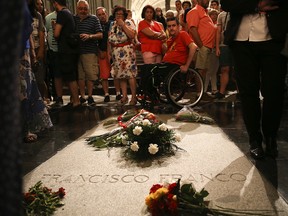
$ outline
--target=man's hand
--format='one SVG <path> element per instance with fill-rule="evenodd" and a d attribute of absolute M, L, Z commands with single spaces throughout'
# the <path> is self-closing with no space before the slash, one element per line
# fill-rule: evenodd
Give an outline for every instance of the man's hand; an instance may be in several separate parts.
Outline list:
<path fill-rule="evenodd" d="M 180 66 L 180 70 L 182 73 L 186 73 L 188 70 L 189 66 L 185 65 L 182 65 Z"/>
<path fill-rule="evenodd" d="M 80 39 L 83 41 L 85 41 L 89 39 L 90 38 L 90 34 L 86 34 L 82 33 L 84 34 L 80 34 Z"/>
<path fill-rule="evenodd" d="M 261 12 L 271 11 L 279 8 L 277 1 L 273 0 L 261 0 L 260 2 L 259 0 L 258 6 L 258 10 Z"/>

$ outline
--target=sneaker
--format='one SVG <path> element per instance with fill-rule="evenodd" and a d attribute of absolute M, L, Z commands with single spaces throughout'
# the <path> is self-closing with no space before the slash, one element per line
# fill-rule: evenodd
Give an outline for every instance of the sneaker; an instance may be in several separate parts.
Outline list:
<path fill-rule="evenodd" d="M 118 101 L 122 99 L 122 95 L 121 94 L 117 94 L 119 95 L 116 95 L 116 100 L 118 100 Z"/>
<path fill-rule="evenodd" d="M 88 105 L 95 105 L 96 104 L 92 96 L 88 97 L 87 102 L 88 100 Z"/>
<path fill-rule="evenodd" d="M 82 97 L 79 98 L 81 104 L 84 104 L 86 101 L 87 100 Z"/>
<path fill-rule="evenodd" d="M 216 99 L 221 99 L 225 98 L 225 95 L 219 92 L 217 92 L 215 96 Z"/>
<path fill-rule="evenodd" d="M 110 96 L 108 95 L 106 95 L 104 99 L 104 102 L 110 102 Z"/>

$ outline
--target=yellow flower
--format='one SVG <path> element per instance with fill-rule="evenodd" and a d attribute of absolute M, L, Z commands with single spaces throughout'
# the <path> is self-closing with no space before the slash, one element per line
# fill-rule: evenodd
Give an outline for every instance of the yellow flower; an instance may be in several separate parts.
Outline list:
<path fill-rule="evenodd" d="M 167 194 L 168 194 L 169 190 L 167 188 L 161 187 L 163 188 L 159 188 L 154 194 L 154 198 L 157 199 L 158 199 Z"/>

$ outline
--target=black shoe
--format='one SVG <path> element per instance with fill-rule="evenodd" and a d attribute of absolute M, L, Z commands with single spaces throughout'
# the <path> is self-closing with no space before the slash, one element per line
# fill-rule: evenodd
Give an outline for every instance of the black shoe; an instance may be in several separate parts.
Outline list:
<path fill-rule="evenodd" d="M 118 101 L 122 99 L 122 95 L 121 94 L 117 94 L 119 95 L 116 95 L 116 100 L 118 100 Z"/>
<path fill-rule="evenodd" d="M 106 95 L 104 99 L 104 102 L 110 102 L 110 96 L 108 95 Z"/>
<path fill-rule="evenodd" d="M 225 94 L 223 94 L 219 92 L 218 91 L 215 95 L 216 100 L 217 99 L 221 99 L 225 98 Z"/>
<path fill-rule="evenodd" d="M 82 97 L 79 98 L 81 104 L 84 104 L 86 101 L 87 100 Z"/>
<path fill-rule="evenodd" d="M 88 105 L 91 106 L 96 104 L 92 96 L 88 97 L 87 102 L 88 100 Z"/>
<path fill-rule="evenodd" d="M 63 107 L 63 101 L 62 97 L 57 97 L 54 104 L 50 107 L 55 108 L 59 108 Z"/>
<path fill-rule="evenodd" d="M 202 96 L 201 100 L 206 101 L 213 101 L 214 97 L 209 95 L 208 93 L 204 92 Z"/>
<path fill-rule="evenodd" d="M 266 138 L 265 141 L 266 146 L 265 153 L 266 155 L 271 157 L 273 158 L 277 158 L 278 156 L 278 150 L 276 138 Z"/>
<path fill-rule="evenodd" d="M 251 157 L 255 159 L 256 160 L 263 159 L 265 155 L 262 147 L 260 146 L 261 147 L 251 148 L 250 149 L 250 153 Z"/>

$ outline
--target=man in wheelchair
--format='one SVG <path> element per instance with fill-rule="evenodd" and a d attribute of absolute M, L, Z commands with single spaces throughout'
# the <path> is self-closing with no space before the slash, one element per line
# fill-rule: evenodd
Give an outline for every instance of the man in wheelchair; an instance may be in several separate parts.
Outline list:
<path fill-rule="evenodd" d="M 140 67 L 141 88 L 146 96 L 150 97 L 151 100 L 156 100 L 155 95 L 152 93 L 155 92 L 155 88 L 163 81 L 164 81 L 168 74 L 172 71 L 180 68 L 181 72 L 186 73 L 192 61 L 197 48 L 196 44 L 194 43 L 192 39 L 186 31 L 181 31 L 179 21 L 176 17 L 172 17 L 167 19 L 167 29 L 169 33 L 169 37 L 167 40 L 167 45 L 165 54 L 163 58 L 162 63 L 156 64 L 146 64 Z"/>

